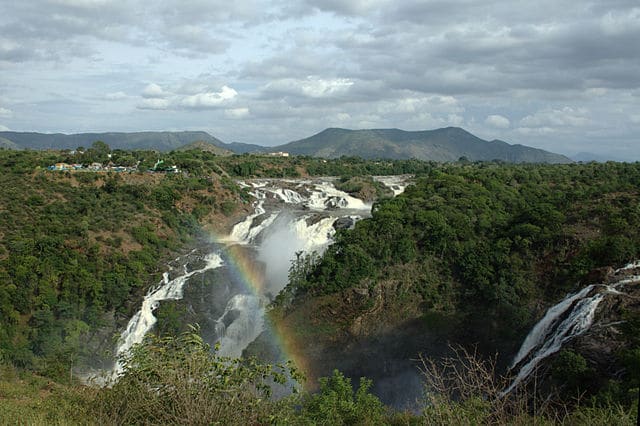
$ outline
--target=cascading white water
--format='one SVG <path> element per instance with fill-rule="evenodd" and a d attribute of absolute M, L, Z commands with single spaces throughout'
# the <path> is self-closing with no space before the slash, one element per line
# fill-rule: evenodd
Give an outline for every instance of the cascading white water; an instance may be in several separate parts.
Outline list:
<path fill-rule="evenodd" d="M 374 176 L 373 178 L 374 180 L 383 184 L 393 191 L 395 197 L 405 191 L 407 185 L 407 181 L 411 176 Z"/>
<path fill-rule="evenodd" d="M 354 222 L 362 216 L 339 214 L 342 208 L 369 210 L 371 206 L 336 189 L 331 182 L 293 181 L 271 181 L 245 182 L 243 186 L 254 188 L 252 194 L 256 199 L 254 212 L 242 221 L 234 226 L 230 236 L 223 242 L 230 243 L 253 244 L 257 252 L 257 259 L 265 265 L 265 294 L 252 295 L 246 294 L 237 294 L 230 299 L 224 312 L 216 322 L 215 333 L 219 339 L 221 355 L 240 356 L 242 352 L 262 331 L 264 323 L 264 305 L 286 285 L 289 267 L 297 252 L 310 253 L 314 251 L 321 254 L 330 243 L 335 230 L 332 225 L 340 217 L 349 216 Z M 290 187 L 294 186 L 302 192 L 279 186 L 284 184 Z M 270 201 L 270 197 L 284 203 L 284 205 Z M 309 207 L 316 212 L 308 213 Z"/>
<path fill-rule="evenodd" d="M 284 188 L 277 188 L 275 189 L 271 189 L 270 192 L 277 196 L 280 199 L 286 203 L 291 204 L 303 204 L 307 199 L 297 192 L 290 189 Z"/>
<path fill-rule="evenodd" d="M 301 250 L 307 253 L 314 251 L 320 253 L 330 244 L 332 236 L 336 233 L 333 225 L 337 218 L 333 217 L 324 218 L 317 222 L 309 226 L 307 222 L 310 216 L 304 216 L 293 222 L 293 229 L 297 238 L 301 243 Z"/>
<path fill-rule="evenodd" d="M 520 368 L 516 376 L 508 387 L 503 391 L 502 395 L 508 394 L 529 377 L 543 359 L 559 351 L 564 343 L 586 332 L 592 325 L 598 305 L 608 295 L 625 295 L 619 289 L 627 284 L 640 282 L 640 276 L 634 275 L 620 279 L 613 284 L 592 284 L 573 294 L 568 295 L 560 302 L 549 309 L 544 316 L 531 330 L 511 364 L 511 369 L 527 360 Z M 640 267 L 640 260 L 616 270 L 615 274 Z M 603 290 L 593 293 L 597 288 L 603 288 Z"/>
<path fill-rule="evenodd" d="M 264 305 L 260 298 L 253 295 L 243 294 L 239 294 L 234 296 L 230 299 L 224 312 L 221 317 L 217 320 L 216 327 L 220 344 L 219 351 L 220 355 L 232 357 L 240 357 L 244 349 L 252 342 L 256 339 L 263 330 L 264 324 Z"/>
<path fill-rule="evenodd" d="M 333 208 L 337 207 L 342 208 L 358 210 L 365 210 L 370 211 L 371 205 L 366 203 L 363 201 L 335 188 L 331 182 L 322 182 L 314 185 L 315 189 L 312 190 L 307 203 L 308 207 L 315 210 L 324 210 L 328 207 Z M 336 201 L 334 205 L 328 205 L 328 201 L 332 201 L 332 200 Z"/>
<path fill-rule="evenodd" d="M 141 342 L 148 331 L 152 329 L 158 319 L 153 315 L 153 311 L 159 306 L 159 302 L 166 300 L 177 300 L 182 298 L 184 284 L 194 275 L 203 273 L 207 271 L 221 267 L 223 263 L 222 259 L 218 253 L 210 253 L 204 259 L 206 263 L 203 268 L 188 272 L 185 267 L 184 274 L 177 277 L 169 281 L 169 272 L 164 272 L 162 280 L 158 287 L 151 289 L 145 297 L 143 301 L 140 309 L 130 320 L 125 330 L 121 335 L 116 352 L 118 356 L 129 351 L 133 345 Z M 118 359 L 113 370 L 113 377 L 117 377 L 122 371 L 122 366 Z"/>
<path fill-rule="evenodd" d="M 245 243 L 250 243 L 251 229 L 255 218 L 265 213 L 264 204 L 264 199 L 257 194 L 263 195 L 261 191 L 256 191 L 256 193 L 252 194 L 258 198 L 254 206 L 254 213 L 248 216 L 242 221 L 236 224 L 233 228 L 228 238 L 229 241 Z"/>
<path fill-rule="evenodd" d="M 561 321 L 550 336 L 544 340 L 542 344 L 527 363 L 522 366 L 517 375 L 510 385 L 503 393 L 507 394 L 513 390 L 535 370 L 540 361 L 544 359 L 550 355 L 559 351 L 564 343 L 573 338 L 586 332 L 592 324 L 596 309 L 604 297 L 604 293 L 597 293 L 596 295 L 578 301 L 569 315 L 564 321 Z"/>
<path fill-rule="evenodd" d="M 528 334 L 511 364 L 511 368 L 519 363 L 535 348 L 541 346 L 551 329 L 562 315 L 571 307 L 576 300 L 581 299 L 593 289 L 594 285 L 589 285 L 578 292 L 569 295 L 559 303 L 549 308 L 543 317 L 533 328 Z"/>

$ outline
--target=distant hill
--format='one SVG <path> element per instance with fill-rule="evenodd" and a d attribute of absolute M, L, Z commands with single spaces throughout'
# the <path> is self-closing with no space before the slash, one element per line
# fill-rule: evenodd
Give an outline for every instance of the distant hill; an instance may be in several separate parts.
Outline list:
<path fill-rule="evenodd" d="M 573 161 L 564 156 L 539 149 L 518 145 L 511 145 L 500 140 L 486 141 L 460 128 L 449 127 L 427 131 L 406 131 L 394 129 L 351 130 L 335 128 L 330 128 L 310 137 L 273 148 L 275 150 L 288 152 L 292 154 L 331 158 L 343 156 L 357 156 L 365 158 L 380 158 L 403 159 L 413 158 L 443 162 L 455 161 L 464 156 L 472 161 L 481 161 L 500 160 L 509 162 L 554 163 L 569 163 Z"/>
<path fill-rule="evenodd" d="M 588 152 L 581 152 L 571 156 L 574 161 L 581 162 L 601 162 L 603 163 L 609 161 L 614 161 L 619 162 L 630 161 L 621 158 L 609 155 L 605 155 Z"/>
<path fill-rule="evenodd" d="M 195 141 L 188 144 L 182 146 L 176 149 L 177 151 L 198 150 L 203 151 L 210 152 L 216 155 L 225 156 L 232 155 L 235 153 L 232 151 L 215 145 L 209 142 L 203 141 Z"/>
<path fill-rule="evenodd" d="M 105 142 L 113 149 L 137 149 L 167 151 L 189 147 L 210 150 L 216 147 L 221 149 L 220 155 L 225 155 L 230 151 L 237 154 L 282 151 L 294 154 L 330 158 L 345 156 L 356 156 L 369 159 L 376 158 L 403 159 L 413 158 L 443 162 L 456 161 L 462 156 L 472 161 L 485 160 L 500 160 L 508 162 L 557 163 L 569 163 L 573 160 L 561 155 L 521 145 L 512 145 L 500 140 L 486 141 L 460 128 L 450 127 L 441 129 L 422 131 L 406 131 L 395 129 L 354 130 L 330 128 L 308 138 L 273 147 L 234 142 L 227 145 L 204 131 L 114 133 L 48 134 L 28 132 L 0 132 L 0 146 L 12 149 L 74 149 L 80 146 L 88 148 L 97 140 Z"/>
<path fill-rule="evenodd" d="M 232 142 L 225 145 L 227 149 L 228 149 L 238 154 L 251 153 L 261 153 L 266 152 L 271 150 L 272 148 L 254 144 L 249 144 L 236 142 Z"/>
<path fill-rule="evenodd" d="M 2 137 L 0 137 L 0 149 L 10 149 L 17 150 L 21 149 L 21 147 L 12 141 Z"/>
<path fill-rule="evenodd" d="M 33 149 L 74 149 L 80 146 L 89 148 L 92 143 L 98 140 L 105 142 L 113 149 L 133 149 L 169 151 L 196 141 L 202 141 L 220 147 L 226 147 L 223 142 L 203 131 L 161 132 L 141 132 L 125 133 L 121 132 L 66 134 L 48 134 L 28 132 L 11 132 L 5 131 L 0 133 L 0 137 L 10 141 L 22 148 Z"/>

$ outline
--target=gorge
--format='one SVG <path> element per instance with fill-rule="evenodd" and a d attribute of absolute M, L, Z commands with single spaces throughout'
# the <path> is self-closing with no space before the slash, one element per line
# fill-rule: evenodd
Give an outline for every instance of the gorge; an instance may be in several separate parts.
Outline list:
<path fill-rule="evenodd" d="M 367 376 L 374 379 L 374 392 L 387 404 L 404 409 L 416 409 L 424 389 L 416 361 L 421 356 L 443 356 L 449 351 L 449 343 L 423 325 L 411 321 L 401 323 L 387 333 L 361 334 L 356 331 L 348 338 L 336 338 L 340 342 L 350 341 L 345 347 L 333 348 L 325 343 L 304 348 L 294 347 L 291 329 L 279 327 L 268 318 L 266 310 L 288 282 L 290 269 L 295 260 L 307 255 L 321 255 L 332 241 L 337 229 L 350 229 L 358 221 L 371 215 L 371 204 L 337 189 L 333 183 L 337 178 L 310 179 L 255 179 L 237 181 L 239 186 L 245 188 L 253 198 L 253 211 L 234 225 L 228 235 L 212 235 L 208 243 L 173 261 L 162 281 L 147 294 L 140 310 L 132 318 L 120 338 L 116 354 L 124 354 L 133 344 L 141 343 L 144 336 L 158 322 L 153 313 L 164 301 L 173 300 L 181 309 L 183 322 L 198 323 L 201 335 L 223 356 L 240 357 L 244 354 L 257 356 L 267 363 L 293 359 L 311 379 L 311 390 L 316 377 L 329 374 L 333 368 L 339 368 L 351 377 Z M 526 382 L 542 361 L 556 353 L 567 343 L 584 333 L 593 325 L 599 303 L 608 295 L 620 295 L 625 285 L 638 283 L 640 276 L 631 274 L 639 265 L 630 264 L 619 269 L 605 282 L 588 285 L 552 306 L 528 334 L 511 363 L 509 373 L 514 375 L 511 383 L 502 393 L 507 394 Z M 378 176 L 375 180 L 382 183 L 396 196 L 402 193 L 411 180 L 411 176 Z M 117 362 L 112 373 L 114 378 L 121 371 Z"/>

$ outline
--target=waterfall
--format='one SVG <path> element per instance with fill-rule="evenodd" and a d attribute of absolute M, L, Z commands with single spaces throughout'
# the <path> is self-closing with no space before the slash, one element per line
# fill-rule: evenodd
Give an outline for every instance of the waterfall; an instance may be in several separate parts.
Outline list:
<path fill-rule="evenodd" d="M 404 176 L 375 176 L 372 178 L 376 181 L 381 183 L 393 191 L 394 197 L 404 192 L 407 185 L 407 180 L 411 177 L 406 175 Z"/>
<path fill-rule="evenodd" d="M 363 201 L 335 188 L 331 182 L 321 182 L 315 184 L 313 189 L 307 202 L 307 206 L 311 209 L 318 210 L 324 210 L 328 208 L 343 208 L 359 210 L 371 210 L 371 205 L 364 202 Z"/>
<path fill-rule="evenodd" d="M 569 295 L 559 303 L 549 308 L 541 320 L 535 325 L 526 338 L 511 364 L 511 369 L 519 363 L 535 348 L 540 346 L 549 333 L 549 330 L 555 325 L 558 320 L 573 304 L 576 300 L 581 299 L 593 289 L 594 285 L 591 285 L 578 292 Z"/>
<path fill-rule="evenodd" d="M 239 294 L 232 297 L 229 301 L 223 314 L 216 322 L 216 331 L 218 335 L 220 345 L 219 352 L 222 356 L 236 357 L 240 357 L 243 351 L 250 343 L 254 341 L 263 330 L 264 324 L 264 306 L 261 300 L 256 296 L 245 294 Z"/>
<path fill-rule="evenodd" d="M 586 332 L 590 327 L 593 321 L 596 309 L 604 297 L 604 293 L 598 293 L 593 296 L 580 300 L 574 305 L 570 314 L 562 321 L 559 320 L 560 316 L 555 317 L 547 329 L 553 329 L 553 333 L 546 338 L 547 334 L 537 336 L 536 344 L 531 348 L 538 348 L 529 361 L 521 367 L 517 375 L 510 385 L 502 394 L 507 394 L 514 389 L 535 370 L 540 361 L 544 359 L 550 355 L 559 351 L 564 343 L 573 338 Z M 589 290 L 594 286 L 590 286 Z M 529 355 L 529 351 L 525 355 Z"/>
<path fill-rule="evenodd" d="M 303 204 L 306 200 L 306 198 L 297 192 L 290 189 L 284 188 L 285 189 L 280 188 L 276 188 L 269 191 L 286 203 L 291 204 Z"/>
<path fill-rule="evenodd" d="M 241 356 L 242 351 L 264 330 L 264 308 L 269 298 L 275 296 L 287 283 L 288 268 L 297 251 L 322 253 L 331 242 L 335 231 L 333 225 L 340 218 L 349 217 L 353 223 L 370 213 L 371 205 L 336 189 L 331 181 L 293 180 L 265 180 L 237 182 L 254 197 L 253 212 L 235 225 L 227 238 L 220 239 L 217 243 L 245 245 L 265 267 L 265 272 L 269 287 L 260 290 L 260 294 L 246 294 L 247 289 L 237 287 L 228 293 L 220 293 L 226 302 L 224 312 L 220 313 L 224 304 L 218 304 L 214 315 L 219 317 L 211 322 L 212 331 L 219 341 L 221 354 L 231 356 Z M 191 277 L 225 265 L 216 249 L 203 259 L 207 263 L 200 269 L 188 271 L 185 264 L 182 274 L 171 279 L 169 272 L 164 273 L 162 281 L 148 292 L 139 311 L 134 314 L 120 337 L 116 351 L 117 355 L 125 354 L 134 344 L 142 342 L 144 335 L 153 328 L 157 321 L 153 313 L 162 300 L 177 300 L 183 298 L 183 288 Z M 117 361 L 111 374 L 115 379 L 122 371 L 123 366 Z M 229 282 L 219 283 L 228 287 Z M 359 210 L 355 216 L 353 210 Z"/>
<path fill-rule="evenodd" d="M 266 212 L 264 208 L 264 193 L 257 191 L 251 195 L 254 195 L 259 200 L 254 203 L 254 213 L 248 216 L 242 221 L 236 224 L 233 228 L 228 238 L 229 241 L 248 243 L 250 242 L 251 234 L 251 229 L 255 218 L 262 215 Z"/>
<path fill-rule="evenodd" d="M 527 379 L 543 359 L 559 351 L 564 343 L 586 332 L 593 323 L 596 311 L 601 301 L 608 295 L 625 295 L 619 289 L 627 284 L 640 281 L 640 275 L 631 275 L 619 279 L 611 284 L 592 284 L 575 293 L 570 294 L 557 304 L 548 309 L 544 316 L 532 329 L 525 339 L 518 352 L 511 364 L 511 369 L 526 361 L 520 368 L 516 376 L 508 387 L 501 394 L 506 395 Z M 614 276 L 640 267 L 640 261 L 637 261 L 615 271 Z"/>
<path fill-rule="evenodd" d="M 224 264 L 219 254 L 213 253 L 207 255 L 204 259 L 206 263 L 203 268 L 188 272 L 185 265 L 183 274 L 170 281 L 168 272 L 163 273 L 163 279 L 156 288 L 153 288 L 148 292 L 143 301 L 140 309 L 130 320 L 125 330 L 120 337 L 118 346 L 116 352 L 118 356 L 129 351 L 133 345 L 141 342 L 147 332 L 151 330 L 158 320 L 152 313 L 159 306 L 159 302 L 165 300 L 177 300 L 182 298 L 183 292 L 183 288 L 188 279 L 197 274 L 221 267 Z M 123 367 L 118 359 L 112 375 L 115 379 L 122 371 Z"/>
<path fill-rule="evenodd" d="M 304 216 L 294 222 L 293 225 L 294 232 L 298 240 L 302 242 L 302 246 L 301 249 L 305 252 L 309 253 L 313 251 L 319 252 L 323 252 L 330 243 L 332 237 L 335 233 L 335 229 L 333 227 L 333 223 L 338 219 L 335 217 L 324 218 L 317 222 L 308 226 L 307 221 L 311 216 Z"/>

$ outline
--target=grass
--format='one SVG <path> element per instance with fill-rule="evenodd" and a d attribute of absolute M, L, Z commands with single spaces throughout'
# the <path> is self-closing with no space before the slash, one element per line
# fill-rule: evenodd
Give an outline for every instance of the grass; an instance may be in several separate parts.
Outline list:
<path fill-rule="evenodd" d="M 6 366 L 0 366 L 0 425 L 79 425 L 92 424 L 91 416 L 87 409 L 93 397 L 94 390 L 80 385 L 66 385 L 55 383 L 47 379 L 29 372 L 19 371 L 12 367 Z"/>

